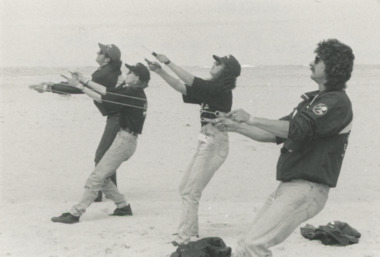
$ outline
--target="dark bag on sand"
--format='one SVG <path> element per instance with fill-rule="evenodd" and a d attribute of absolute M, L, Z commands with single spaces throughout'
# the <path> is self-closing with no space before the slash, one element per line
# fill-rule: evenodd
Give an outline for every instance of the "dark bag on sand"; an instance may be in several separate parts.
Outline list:
<path fill-rule="evenodd" d="M 324 226 L 319 226 L 317 229 L 313 226 L 308 224 L 304 227 L 301 227 L 301 232 L 302 236 L 310 240 L 321 240 L 322 243 L 326 245 L 336 245 L 345 246 L 351 244 L 355 244 L 359 242 L 361 235 L 358 231 L 346 223 L 338 221 L 333 221 L 335 222 L 331 222 Z"/>
<path fill-rule="evenodd" d="M 170 257 L 231 257 L 231 248 L 226 246 L 226 245 L 222 239 L 218 237 L 207 237 L 209 238 L 204 238 L 194 242 L 190 242 L 186 245 L 179 245 L 176 250 L 176 251 L 171 254 Z"/>

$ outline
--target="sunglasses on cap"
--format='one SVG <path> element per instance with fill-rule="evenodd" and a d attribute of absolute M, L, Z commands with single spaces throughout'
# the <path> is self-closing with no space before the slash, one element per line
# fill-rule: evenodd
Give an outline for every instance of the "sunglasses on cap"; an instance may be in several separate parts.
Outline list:
<path fill-rule="evenodd" d="M 108 54 L 104 53 L 100 50 L 96 53 L 99 55 L 104 55 L 104 56 L 109 58 Z"/>

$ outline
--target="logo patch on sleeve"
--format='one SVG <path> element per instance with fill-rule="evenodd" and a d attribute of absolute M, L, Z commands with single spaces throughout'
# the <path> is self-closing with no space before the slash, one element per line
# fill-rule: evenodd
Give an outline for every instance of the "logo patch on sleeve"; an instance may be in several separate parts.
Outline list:
<path fill-rule="evenodd" d="M 328 108 L 325 104 L 321 103 L 320 103 L 318 104 L 317 105 L 313 107 L 313 111 L 315 114 L 321 116 L 319 115 L 324 115 L 326 112 L 327 114 Z"/>

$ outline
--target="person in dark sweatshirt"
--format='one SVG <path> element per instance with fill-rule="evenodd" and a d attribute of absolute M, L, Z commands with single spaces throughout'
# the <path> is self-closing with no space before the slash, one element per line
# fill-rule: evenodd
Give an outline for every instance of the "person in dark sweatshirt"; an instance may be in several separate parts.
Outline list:
<path fill-rule="evenodd" d="M 106 45 L 99 43 L 99 50 L 97 53 L 96 61 L 99 65 L 99 68 L 92 74 L 91 79 L 92 81 L 101 85 L 107 88 L 114 88 L 120 86 L 124 80 L 122 76 L 121 68 L 122 64 L 121 59 L 121 53 L 118 47 L 112 44 Z M 116 135 L 120 128 L 119 125 L 119 113 L 112 110 L 108 111 L 104 108 L 103 104 L 95 101 L 93 102 L 103 116 L 106 116 L 106 123 L 103 134 L 97 148 L 95 155 L 95 165 L 97 165 L 111 145 Z M 82 91 L 74 87 L 69 86 L 67 82 L 58 83 L 48 82 L 44 82 L 37 85 L 31 85 L 30 88 L 35 90 L 40 93 L 47 92 L 51 92 L 59 94 L 83 94 Z M 116 170 L 111 179 L 116 186 L 117 184 Z M 99 202 L 102 201 L 102 194 L 100 191 L 95 202 Z"/>

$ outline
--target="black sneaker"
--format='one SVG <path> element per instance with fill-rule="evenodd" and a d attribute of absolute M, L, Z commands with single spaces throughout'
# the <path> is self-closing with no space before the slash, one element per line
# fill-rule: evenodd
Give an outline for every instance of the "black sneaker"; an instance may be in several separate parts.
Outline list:
<path fill-rule="evenodd" d="M 68 224 L 73 224 L 79 222 L 79 217 L 77 216 L 75 216 L 69 213 L 63 213 L 61 216 L 57 217 L 53 217 L 51 220 L 54 222 L 58 222 Z"/>
<path fill-rule="evenodd" d="M 93 201 L 95 202 L 102 202 L 102 192 L 100 191 L 99 190 L 97 198 Z"/>
<path fill-rule="evenodd" d="M 120 208 L 115 209 L 112 215 L 113 216 L 132 216 L 133 214 L 131 208 L 130 204 L 129 206 L 128 204 L 127 206 Z"/>

